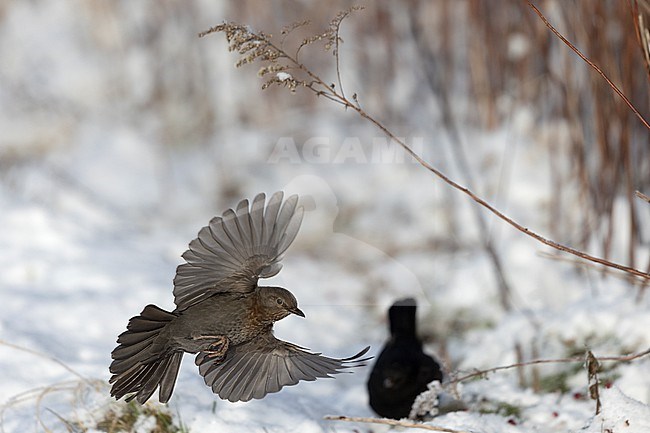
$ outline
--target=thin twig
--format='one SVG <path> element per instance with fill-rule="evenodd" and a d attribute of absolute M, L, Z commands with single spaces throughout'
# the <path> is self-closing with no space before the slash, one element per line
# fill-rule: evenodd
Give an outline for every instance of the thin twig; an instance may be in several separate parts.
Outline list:
<path fill-rule="evenodd" d="M 412 9 L 409 14 L 409 22 L 412 35 L 419 53 L 419 57 L 423 62 L 423 70 L 428 86 L 436 97 L 443 120 L 443 129 L 448 135 L 451 151 L 455 161 L 463 174 L 467 185 L 470 189 L 474 189 L 475 183 L 465 149 L 465 144 L 461 137 L 457 123 L 454 118 L 453 113 L 446 90 L 439 80 L 441 72 L 437 67 L 438 63 L 431 53 L 425 46 L 425 38 L 416 19 L 417 10 Z M 511 310 L 511 300 L 512 292 L 504 271 L 500 256 L 497 251 L 483 215 L 478 207 L 472 207 L 475 219 L 479 228 L 479 236 L 484 249 L 492 264 L 496 277 L 501 305 L 506 310 Z M 337 70 L 340 65 L 336 64 Z"/>
<path fill-rule="evenodd" d="M 650 203 L 650 197 L 647 195 L 637 190 L 636 192 L 635 190 L 635 195 L 639 198 L 649 203 Z"/>
<path fill-rule="evenodd" d="M 345 94 L 341 76 L 340 69 L 340 42 L 342 41 L 340 37 L 340 29 L 343 18 L 337 22 L 335 34 L 335 49 L 334 53 L 335 57 L 337 80 L 341 94 L 345 99 Z"/>
<path fill-rule="evenodd" d="M 457 430 L 449 428 L 434 426 L 426 424 L 382 418 L 351 417 L 345 416 L 325 416 L 323 419 L 333 421 L 340 421 L 364 423 L 380 424 L 410 428 L 416 428 L 425 430 L 449 433 L 474 433 L 467 430 Z"/>
<path fill-rule="evenodd" d="M 48 395 L 55 392 L 77 391 L 82 384 L 97 388 L 101 385 L 105 385 L 103 381 L 96 380 L 92 381 L 82 380 L 70 380 L 67 381 L 35 388 L 22 392 L 11 397 L 0 405 L 0 432 L 4 433 L 5 417 L 5 412 L 9 409 L 16 406 L 31 400 L 35 400 L 35 418 L 42 427 L 45 432 L 50 431 L 44 423 L 41 416 L 43 399 Z"/>
<path fill-rule="evenodd" d="M 554 28 L 538 8 L 532 4 L 530 0 L 526 0 L 526 2 L 531 9 L 538 15 L 543 22 L 555 35 L 603 78 L 617 95 L 621 98 L 637 117 L 640 119 L 644 126 L 650 130 L 650 125 L 632 103 L 625 95 L 612 81 L 598 66 L 587 57 L 576 47 L 561 34 L 558 30 Z"/>
<path fill-rule="evenodd" d="M 601 410 L 601 404 L 599 388 L 599 382 L 598 373 L 600 369 L 600 364 L 596 358 L 590 350 L 588 350 L 586 356 L 586 361 L 585 359 L 587 373 L 588 377 L 588 387 L 590 398 L 596 401 L 596 407 L 595 414 L 598 415 Z"/>
<path fill-rule="evenodd" d="M 598 257 L 586 253 L 546 238 L 522 225 L 501 212 L 485 200 L 469 189 L 453 180 L 427 162 L 402 140 L 393 134 L 386 126 L 369 114 L 358 105 L 348 99 L 306 66 L 277 46 L 264 34 L 249 33 L 250 37 L 265 43 L 264 57 L 256 52 L 255 56 L 251 55 L 253 59 L 257 58 L 263 61 L 274 61 L 279 58 L 286 59 L 291 65 L 292 69 L 304 73 L 310 79 L 309 84 L 302 80 L 303 86 L 314 92 L 355 111 L 359 116 L 368 121 L 400 146 L 423 167 L 448 185 L 468 196 L 474 201 L 519 231 L 543 244 L 560 251 L 571 254 L 585 260 L 591 261 L 607 267 L 619 270 L 646 280 L 650 280 L 650 274 L 630 266 L 623 265 Z M 238 31 L 242 31 L 242 27 L 238 25 L 224 25 L 213 28 L 199 35 L 204 35 L 217 31 L 226 31 L 235 27 Z M 269 60 L 269 51 L 274 56 Z M 242 43 L 236 41 L 230 44 Z M 245 62 L 240 64 L 248 63 L 249 59 Z"/>
<path fill-rule="evenodd" d="M 531 365 L 546 364 L 585 362 L 585 356 L 576 356 L 576 357 L 549 359 L 538 359 L 524 362 L 520 362 L 508 365 L 495 367 L 483 370 L 478 370 L 463 376 L 457 377 L 450 380 L 450 383 L 457 383 L 476 377 L 484 376 L 487 374 L 499 371 Z M 627 362 L 646 356 L 650 353 L 650 349 L 641 352 L 628 355 L 618 356 L 609 356 L 597 357 L 598 362 Z"/>
<path fill-rule="evenodd" d="M 550 247 L 605 266 L 620 270 L 645 279 L 650 279 L 650 274 L 629 266 L 622 265 L 599 257 L 594 256 L 559 243 L 546 238 L 520 224 L 507 216 L 491 205 L 486 201 L 467 188 L 455 182 L 440 171 L 432 166 L 424 160 L 405 143 L 389 131 L 385 126 L 362 110 L 356 108 L 353 104 L 348 105 L 355 110 L 359 115 L 372 123 L 385 134 L 400 145 L 410 155 L 421 165 L 449 185 L 467 195 L 473 200 L 513 227 L 525 234 Z"/>
<path fill-rule="evenodd" d="M 603 268 L 597 263 L 582 260 L 571 256 L 561 255 L 554 251 L 537 251 L 536 255 L 545 259 L 567 263 L 575 267 L 581 267 L 586 270 L 595 270 L 603 274 L 624 280 L 629 282 L 627 274 L 621 273 L 614 269 L 608 268 Z"/>

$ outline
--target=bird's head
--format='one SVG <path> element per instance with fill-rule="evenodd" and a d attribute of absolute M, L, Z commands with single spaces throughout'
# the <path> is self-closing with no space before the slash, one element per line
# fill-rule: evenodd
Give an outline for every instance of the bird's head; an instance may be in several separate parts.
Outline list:
<path fill-rule="evenodd" d="M 259 287 L 259 295 L 260 305 L 264 315 L 274 322 L 282 319 L 291 314 L 295 314 L 302 317 L 305 317 L 304 313 L 298 308 L 297 301 L 291 292 L 281 287 Z"/>

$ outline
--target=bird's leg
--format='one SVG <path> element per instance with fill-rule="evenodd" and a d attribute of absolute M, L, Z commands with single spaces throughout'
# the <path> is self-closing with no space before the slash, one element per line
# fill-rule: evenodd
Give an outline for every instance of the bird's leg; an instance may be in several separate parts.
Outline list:
<path fill-rule="evenodd" d="M 201 335 L 191 337 L 195 340 L 212 340 L 209 344 L 206 349 L 202 350 L 206 357 L 219 362 L 224 359 L 229 347 L 229 341 L 227 337 L 220 335 L 216 336 L 212 336 Z"/>

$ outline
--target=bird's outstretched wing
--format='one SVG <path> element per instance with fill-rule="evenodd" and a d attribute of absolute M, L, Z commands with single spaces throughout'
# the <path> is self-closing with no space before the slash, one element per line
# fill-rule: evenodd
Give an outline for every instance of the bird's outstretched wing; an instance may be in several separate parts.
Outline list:
<path fill-rule="evenodd" d="M 283 202 L 283 192 L 277 192 L 270 197 L 265 207 L 265 193 L 258 194 L 249 206 L 249 200 L 242 200 L 235 209 L 229 209 L 220 217 L 213 218 L 208 225 L 200 230 L 196 239 L 191 241 L 188 249 L 182 256 L 187 262 L 178 266 L 174 280 L 174 294 L 177 310 L 183 310 L 219 292 L 249 292 L 255 289 L 258 279 L 271 277 L 277 274 L 281 268 L 280 261 L 284 253 L 296 236 L 302 220 L 303 208 L 297 206 L 298 196 L 294 195 Z"/>
<path fill-rule="evenodd" d="M 338 359 L 326 357 L 318 353 L 312 353 L 298 346 L 275 338 L 270 330 L 246 343 L 231 347 L 223 360 L 212 359 L 203 352 L 198 353 L 195 362 L 207 385 L 221 398 L 232 402 L 263 398 L 266 394 L 277 392 L 283 387 L 297 384 L 300 380 L 311 381 L 338 373 L 345 369 L 362 366 L 369 358 L 359 359 L 370 349 L 368 347 L 350 358 Z"/>

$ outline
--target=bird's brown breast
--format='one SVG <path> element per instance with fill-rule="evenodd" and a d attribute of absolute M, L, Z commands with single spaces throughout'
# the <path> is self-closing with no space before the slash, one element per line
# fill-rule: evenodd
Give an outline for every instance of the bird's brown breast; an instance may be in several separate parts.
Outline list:
<path fill-rule="evenodd" d="M 257 336 L 262 332 L 266 331 L 270 327 L 272 327 L 273 321 L 268 315 L 266 311 L 263 308 L 256 293 L 251 295 L 251 303 L 248 309 L 247 316 L 244 320 L 249 325 L 243 331 L 242 338 L 245 338 L 244 342 L 249 341 Z"/>
<path fill-rule="evenodd" d="M 254 293 L 246 295 L 222 294 L 213 296 L 180 312 L 178 316 L 168 327 L 163 338 L 171 340 L 174 346 L 192 353 L 203 350 L 203 343 L 208 344 L 210 336 L 226 336 L 229 340 L 231 345 L 237 345 L 249 341 L 267 329 L 267 323 L 255 297 Z"/>

